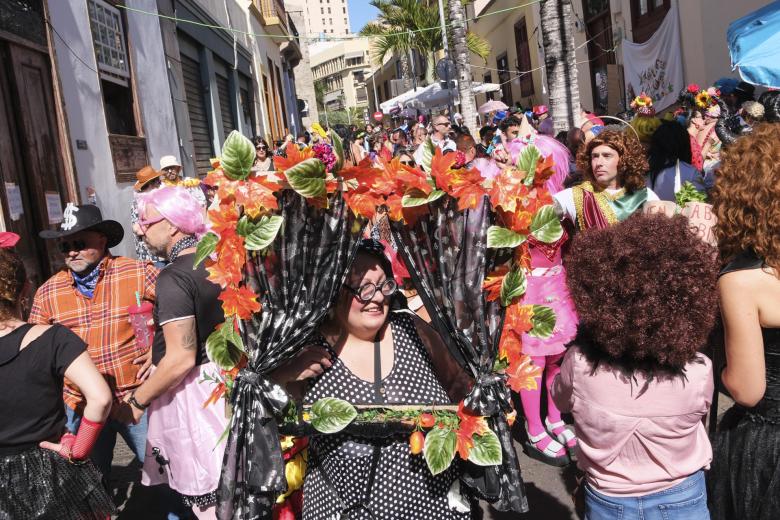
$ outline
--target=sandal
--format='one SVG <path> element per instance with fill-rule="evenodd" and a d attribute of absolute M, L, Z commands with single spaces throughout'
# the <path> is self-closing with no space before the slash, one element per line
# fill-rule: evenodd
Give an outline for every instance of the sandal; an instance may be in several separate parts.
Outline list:
<path fill-rule="evenodd" d="M 567 427 L 563 420 L 553 423 L 549 422 L 549 418 L 545 418 L 545 426 L 548 432 L 560 443 L 565 446 L 568 454 L 574 459 L 574 451 L 577 446 L 577 439 L 574 433 Z"/>
<path fill-rule="evenodd" d="M 554 439 L 545 431 L 533 437 L 528 431 L 528 424 L 525 420 L 525 427 L 528 439 L 524 443 L 524 451 L 529 457 L 549 465 L 557 467 L 563 467 L 567 465 L 571 462 L 564 445 Z M 544 445 L 545 438 L 549 441 Z"/>

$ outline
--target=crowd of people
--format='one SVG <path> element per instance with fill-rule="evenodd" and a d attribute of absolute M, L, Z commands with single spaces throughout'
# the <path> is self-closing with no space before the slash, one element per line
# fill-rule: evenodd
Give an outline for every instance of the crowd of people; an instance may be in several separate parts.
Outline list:
<path fill-rule="evenodd" d="M 708 89 L 687 86 L 676 107 L 659 117 L 645 95 L 634 100 L 631 120 L 616 126 L 583 109 L 581 126 L 552 135 L 554 117 L 545 106 L 489 113 L 480 129 L 468 129 L 457 114 L 396 120 L 389 129 L 380 124 L 340 129 L 346 160 L 355 165 L 396 159 L 405 166 L 425 168 L 430 149 L 456 155 L 455 168 L 475 169 L 496 183 L 529 145 L 554 158 L 554 173 L 546 183 L 565 233 L 554 245 L 530 241 L 525 303 L 552 306 L 558 321 L 548 338 L 524 334 L 523 350 L 543 372 L 540 387 L 519 391 L 525 453 L 554 467 L 577 463 L 584 477 L 581 492 L 587 518 L 772 519 L 780 517 L 780 212 L 780 91 L 766 91 L 755 101 L 753 86 L 726 77 Z M 5 420 L 0 429 L 0 518 L 104 519 L 116 511 L 106 489 L 118 434 L 142 464 L 142 485 L 167 485 L 179 505 L 170 508 L 169 518 L 214 518 L 228 420 L 223 399 L 204 407 L 213 392 L 209 382 L 218 369 L 207 353 L 207 338 L 224 319 L 219 286 L 209 281 L 207 267 L 195 263 L 197 242 L 209 229 L 206 213 L 213 191 L 197 178 L 184 178 L 176 156 L 139 170 L 130 214 L 136 259 L 111 254 L 127 232 L 93 204 L 68 205 L 61 226 L 39 232 L 61 252 L 64 267 L 31 294 L 23 262 L 13 247 L 24 236 L 0 233 L 0 375 L 7 384 L 0 401 Z M 327 396 L 380 405 L 459 401 L 467 390 L 415 291 L 398 283 L 386 213 L 377 213 L 330 311 L 300 355 L 271 374 L 275 382 L 305 405 Z M 301 518 L 476 518 L 476 497 L 461 489 L 457 465 L 434 476 L 404 441 L 339 434 L 311 438 Z M 273 176 L 275 155 L 284 154 L 287 144 L 332 146 L 329 130 L 316 124 L 308 131 L 272 144 L 256 137 L 253 176 Z M 712 205 L 718 247 L 705 243 L 683 215 L 653 211 L 659 202 L 685 204 L 681 192 Z M 717 387 L 735 400 L 711 439 L 705 426 Z M 717 348 L 725 349 L 725 364 L 715 364 Z"/>

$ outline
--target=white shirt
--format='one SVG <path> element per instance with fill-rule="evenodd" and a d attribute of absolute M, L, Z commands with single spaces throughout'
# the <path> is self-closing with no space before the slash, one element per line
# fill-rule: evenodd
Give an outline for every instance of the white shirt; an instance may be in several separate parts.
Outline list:
<path fill-rule="evenodd" d="M 572 188 L 567 188 L 553 195 L 554 200 L 563 212 L 563 215 L 569 218 L 572 223 L 576 223 L 576 216 L 577 218 Z M 649 188 L 647 188 L 648 195 L 647 200 L 650 201 L 656 201 L 661 199 Z M 619 189 L 610 189 L 608 188 L 604 190 L 609 194 L 612 195 L 621 190 Z"/>
<path fill-rule="evenodd" d="M 449 151 L 455 151 L 456 147 L 455 142 L 451 140 L 446 137 L 439 141 L 435 140 L 431 135 L 430 139 L 433 144 L 444 152 Z M 427 142 L 423 142 L 416 150 L 414 156 L 415 161 L 418 166 L 422 164 L 424 155 L 424 148 Z"/>

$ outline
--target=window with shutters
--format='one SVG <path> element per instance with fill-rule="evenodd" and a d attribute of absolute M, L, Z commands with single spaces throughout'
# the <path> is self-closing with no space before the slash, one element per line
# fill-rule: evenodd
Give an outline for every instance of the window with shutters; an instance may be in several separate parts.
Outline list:
<path fill-rule="evenodd" d="M 281 115 L 282 123 L 280 129 L 286 134 L 288 130 L 287 123 L 287 116 L 286 109 L 284 101 L 284 91 L 282 87 L 282 81 L 280 69 L 277 65 L 275 68 L 276 70 L 277 87 L 279 94 L 279 102 L 281 110 Z M 284 135 L 280 135 L 279 138 L 284 138 Z"/>
<path fill-rule="evenodd" d="M 182 54 L 181 62 L 187 109 L 191 129 L 194 160 L 198 174 L 204 175 L 211 169 L 210 158 L 214 156 L 209 120 L 205 102 L 205 90 L 203 86 L 200 64 L 197 60 Z"/>
<path fill-rule="evenodd" d="M 104 0 L 87 0 L 86 4 L 90 25 L 94 54 L 98 69 L 104 113 L 117 182 L 124 182 L 134 179 L 134 173 L 148 162 L 145 140 L 135 98 L 125 16 L 115 5 Z"/>
<path fill-rule="evenodd" d="M 220 109 L 220 123 L 223 133 L 223 140 L 233 130 L 237 127 L 234 115 L 232 97 L 233 91 L 229 77 L 231 70 L 227 63 L 215 57 L 214 62 L 215 81 L 217 89 L 217 96 Z"/>
<path fill-rule="evenodd" d="M 670 8 L 670 0 L 631 0 L 631 12 L 633 39 L 635 43 L 644 43 L 651 37 L 661 24 Z"/>
<path fill-rule="evenodd" d="M 512 90 L 510 80 L 511 79 L 507 54 L 503 53 L 497 57 L 496 61 L 498 72 L 498 79 L 502 93 L 502 101 L 508 105 L 513 105 Z"/>
<path fill-rule="evenodd" d="M 514 27 L 517 57 L 519 70 L 524 73 L 520 77 L 521 96 L 526 97 L 534 94 L 533 74 L 529 72 L 532 69 L 529 40 L 525 18 L 522 18 Z"/>
<path fill-rule="evenodd" d="M 492 73 L 488 72 L 484 74 L 483 79 L 483 83 L 486 84 L 492 83 Z M 491 91 L 486 93 L 486 99 L 489 100 L 493 100 L 494 98 L 494 92 Z"/>

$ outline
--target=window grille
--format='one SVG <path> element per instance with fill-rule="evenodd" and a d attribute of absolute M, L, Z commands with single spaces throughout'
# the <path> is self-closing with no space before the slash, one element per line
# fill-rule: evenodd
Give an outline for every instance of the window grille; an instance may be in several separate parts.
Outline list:
<path fill-rule="evenodd" d="M 96 58 L 101 78 L 128 87 L 130 75 L 124 27 L 121 14 L 119 10 L 102 0 L 88 0 L 87 3 Z"/>

